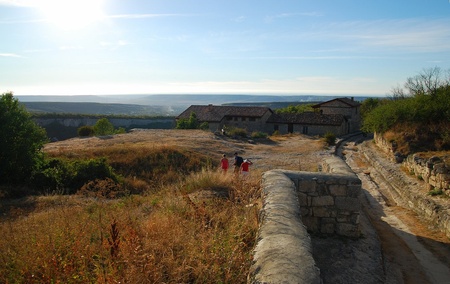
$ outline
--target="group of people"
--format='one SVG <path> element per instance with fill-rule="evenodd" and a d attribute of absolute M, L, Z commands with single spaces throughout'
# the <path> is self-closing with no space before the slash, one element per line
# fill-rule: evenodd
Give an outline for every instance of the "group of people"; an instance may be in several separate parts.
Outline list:
<path fill-rule="evenodd" d="M 253 164 L 249 159 L 244 159 L 236 153 L 234 153 L 234 160 L 233 164 L 234 168 L 234 173 L 237 174 L 241 173 L 243 176 L 247 176 L 249 173 L 249 166 Z M 221 170 L 225 173 L 227 173 L 229 167 L 229 163 L 228 159 L 224 153 L 221 160 Z"/>

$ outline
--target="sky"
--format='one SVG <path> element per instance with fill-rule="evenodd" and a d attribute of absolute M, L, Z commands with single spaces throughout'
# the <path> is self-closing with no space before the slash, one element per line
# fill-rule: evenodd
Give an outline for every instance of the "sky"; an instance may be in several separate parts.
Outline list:
<path fill-rule="evenodd" d="M 319 95 L 384 96 L 390 94 L 393 88 L 402 86 L 408 77 L 414 76 L 426 69 L 438 67 L 444 70 L 450 69 L 450 0 L 287 0 L 56 0 L 0 0 L 0 93 L 11 91 L 16 95 L 89 95 L 124 94 L 206 94 Z"/>

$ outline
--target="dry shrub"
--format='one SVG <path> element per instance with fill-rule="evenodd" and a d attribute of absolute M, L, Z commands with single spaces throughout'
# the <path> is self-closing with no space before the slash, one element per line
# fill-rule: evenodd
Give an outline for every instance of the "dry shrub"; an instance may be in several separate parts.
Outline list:
<path fill-rule="evenodd" d="M 125 196 L 129 194 L 122 185 L 109 178 L 103 179 L 98 179 L 89 182 L 82 186 L 80 190 L 76 193 L 88 197 L 95 197 L 112 198 L 116 198 Z"/>

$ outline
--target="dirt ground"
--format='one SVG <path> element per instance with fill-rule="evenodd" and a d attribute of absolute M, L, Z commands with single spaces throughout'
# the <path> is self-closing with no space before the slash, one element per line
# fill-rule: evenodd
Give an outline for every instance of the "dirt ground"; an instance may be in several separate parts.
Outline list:
<path fill-rule="evenodd" d="M 363 193 L 360 198 L 363 210 L 360 221 L 363 237 L 356 240 L 346 239 L 335 237 L 323 238 L 312 236 L 314 257 L 321 271 L 324 283 L 450 283 L 450 239 L 431 227 L 414 213 L 397 205 L 390 199 L 382 182 L 367 173 L 370 169 L 360 155 L 359 141 L 344 142 L 345 160 L 362 181 Z M 138 130 L 131 133 L 104 137 L 76 138 L 45 145 L 45 151 L 50 152 L 64 149 L 105 147 L 105 145 L 137 143 L 156 146 L 169 145 L 186 148 L 206 154 L 219 161 L 221 155 L 225 153 L 231 161 L 235 152 L 252 161 L 251 174 L 256 175 L 271 169 L 282 169 L 306 171 L 318 171 L 318 166 L 325 157 L 332 154 L 335 150 L 326 148 L 321 140 L 302 135 L 279 136 L 261 140 L 238 140 L 203 131 L 191 130 Z"/>

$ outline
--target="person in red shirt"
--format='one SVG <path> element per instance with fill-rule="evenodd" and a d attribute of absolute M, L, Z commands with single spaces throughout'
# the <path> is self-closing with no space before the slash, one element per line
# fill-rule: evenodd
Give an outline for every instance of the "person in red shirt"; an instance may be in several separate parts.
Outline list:
<path fill-rule="evenodd" d="M 241 168 L 241 172 L 244 178 L 245 177 L 249 174 L 249 166 L 253 164 L 250 160 L 246 159 L 245 159 L 243 163 L 241 165 L 240 170 Z"/>
<path fill-rule="evenodd" d="M 221 162 L 221 168 L 223 172 L 223 173 L 227 173 L 227 171 L 229 167 L 229 162 L 227 158 L 226 159 L 226 154 L 223 154 L 222 158 L 220 164 Z"/>

